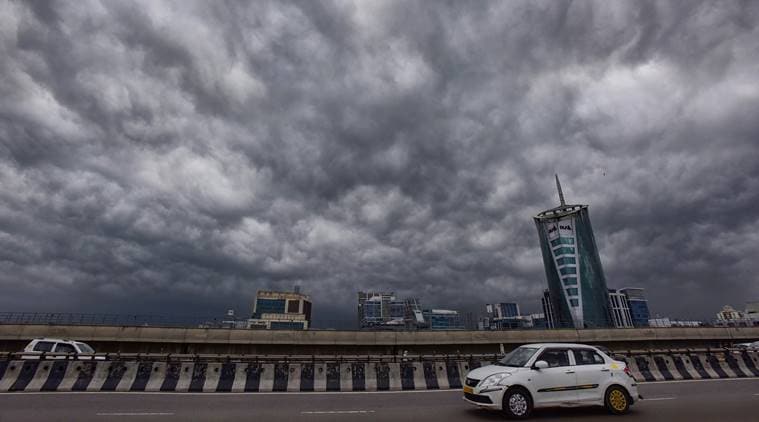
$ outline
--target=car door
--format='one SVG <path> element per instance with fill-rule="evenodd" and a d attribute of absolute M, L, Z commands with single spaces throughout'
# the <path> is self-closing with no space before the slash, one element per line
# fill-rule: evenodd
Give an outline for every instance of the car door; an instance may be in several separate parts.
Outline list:
<path fill-rule="evenodd" d="M 533 387 L 535 403 L 537 405 L 545 405 L 574 402 L 577 400 L 576 381 L 576 376 L 574 368 L 570 363 L 569 348 L 547 348 L 536 358 L 535 362 L 543 360 L 547 362 L 550 367 L 542 369 L 532 369 L 530 376 L 530 383 Z"/>
<path fill-rule="evenodd" d="M 576 348 L 572 350 L 575 363 L 575 370 L 577 378 L 577 388 L 578 400 L 583 401 L 594 401 L 603 400 L 603 393 L 602 389 L 608 384 L 608 380 L 611 376 L 611 372 L 603 357 L 593 349 L 587 348 Z"/>

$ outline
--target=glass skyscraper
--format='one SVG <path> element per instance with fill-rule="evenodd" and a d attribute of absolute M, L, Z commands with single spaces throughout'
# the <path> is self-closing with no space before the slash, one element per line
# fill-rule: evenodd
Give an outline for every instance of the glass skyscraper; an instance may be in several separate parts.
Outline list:
<path fill-rule="evenodd" d="M 559 206 L 539 213 L 534 219 L 538 231 L 545 270 L 557 328 L 604 328 L 613 326 L 609 313 L 608 294 L 606 283 L 589 217 L 587 205 L 569 205 L 565 203 L 557 175 L 556 181 L 560 202 Z"/>

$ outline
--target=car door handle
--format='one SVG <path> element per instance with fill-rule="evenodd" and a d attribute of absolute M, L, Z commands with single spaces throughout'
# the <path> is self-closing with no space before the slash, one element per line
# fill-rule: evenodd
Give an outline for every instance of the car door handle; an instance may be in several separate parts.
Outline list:
<path fill-rule="evenodd" d="M 601 369 L 601 372 L 610 372 L 610 369 L 606 368 L 605 369 Z"/>
<path fill-rule="evenodd" d="M 568 370 L 564 373 L 568 374 L 572 374 L 576 372 L 573 370 Z"/>

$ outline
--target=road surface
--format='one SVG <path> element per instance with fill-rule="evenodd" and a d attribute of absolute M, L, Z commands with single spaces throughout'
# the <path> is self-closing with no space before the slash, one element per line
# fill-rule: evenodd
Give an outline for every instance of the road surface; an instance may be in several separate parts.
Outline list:
<path fill-rule="evenodd" d="M 411 421 L 415 422 L 438 421 L 477 421 L 482 422 L 503 420 L 500 414 L 477 409 L 462 400 L 460 391 L 421 391 L 417 392 L 349 393 L 61 393 L 0 393 L 0 422 L 32 421 L 65 422 L 156 421 L 160 422 L 189 421 L 288 421 L 309 422 L 338 421 Z M 647 399 L 636 404 L 629 415 L 617 417 L 608 414 L 602 408 L 581 408 L 537 410 L 532 420 L 591 421 L 613 421 L 622 422 L 645 421 L 759 421 L 759 378 L 704 381 L 674 382 L 641 384 L 640 393 Z"/>

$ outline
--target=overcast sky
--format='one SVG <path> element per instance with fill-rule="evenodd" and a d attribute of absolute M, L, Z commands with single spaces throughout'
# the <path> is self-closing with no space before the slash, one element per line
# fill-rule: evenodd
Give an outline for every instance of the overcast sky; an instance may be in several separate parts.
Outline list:
<path fill-rule="evenodd" d="M 568 202 L 588 204 L 609 287 L 646 287 L 652 313 L 676 317 L 712 317 L 725 303 L 740 308 L 759 295 L 759 2 L 753 1 L 534 1 L 180 2 L 0 1 L 0 311 L 51 311 L 221 315 L 229 307 L 248 314 L 256 290 L 301 288 L 313 298 L 317 326 L 351 327 L 355 320 L 356 291 L 365 288 L 416 296 L 432 307 L 482 311 L 485 302 L 518 301 L 526 311 L 536 311 L 546 282 L 533 215 L 558 203 L 552 175 L 560 175 Z"/>

